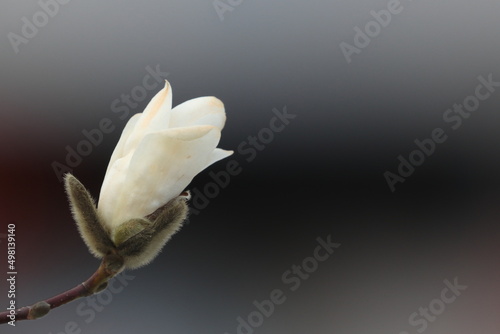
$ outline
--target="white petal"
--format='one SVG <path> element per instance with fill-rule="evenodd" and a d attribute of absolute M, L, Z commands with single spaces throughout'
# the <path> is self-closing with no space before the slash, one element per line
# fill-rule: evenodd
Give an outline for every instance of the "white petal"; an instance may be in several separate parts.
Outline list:
<path fill-rule="evenodd" d="M 195 126 L 193 127 L 170 129 L 159 132 L 148 134 L 139 145 L 130 162 L 121 191 L 114 194 L 117 198 L 111 209 L 114 213 L 109 215 L 112 219 L 106 222 L 112 228 L 131 218 L 143 217 L 151 213 L 171 199 L 179 195 L 197 174 L 208 166 L 208 162 L 213 159 L 212 154 L 220 139 L 220 131 L 214 126 Z M 108 208 L 103 208 L 103 212 L 108 212 Z"/>
<path fill-rule="evenodd" d="M 123 195 L 123 190 L 125 186 L 125 182 L 128 168 L 134 152 L 131 152 L 124 157 L 117 159 L 113 164 L 108 167 L 101 189 L 97 209 L 98 213 L 102 219 L 102 221 L 108 228 L 113 229 L 111 224 L 114 220 L 114 216 L 116 213 L 118 204 L 120 197 L 119 195 Z"/>
<path fill-rule="evenodd" d="M 199 125 L 212 125 L 222 130 L 225 123 L 226 117 L 223 103 L 218 99 L 214 97 L 201 97 L 189 100 L 173 108 L 171 112 L 170 127 L 181 127 Z"/>
<path fill-rule="evenodd" d="M 207 163 L 207 167 L 218 161 L 219 161 L 233 154 L 234 153 L 231 149 L 231 151 L 225 150 L 218 148 L 216 148 L 211 154 Z"/>
<path fill-rule="evenodd" d="M 124 148 L 127 140 L 134 129 L 138 121 L 141 116 L 142 115 L 138 113 L 131 117 L 127 123 L 114 150 L 110 159 L 107 169 L 106 174 L 107 174 L 114 162 L 118 159 L 126 155 L 127 153 Z"/>
<path fill-rule="evenodd" d="M 169 121 L 172 102 L 172 90 L 167 80 L 163 89 L 154 96 L 142 114 L 135 127 L 125 144 L 125 150 L 128 152 L 136 148 L 144 136 L 149 133 L 161 129 L 167 129 L 169 126 Z"/>

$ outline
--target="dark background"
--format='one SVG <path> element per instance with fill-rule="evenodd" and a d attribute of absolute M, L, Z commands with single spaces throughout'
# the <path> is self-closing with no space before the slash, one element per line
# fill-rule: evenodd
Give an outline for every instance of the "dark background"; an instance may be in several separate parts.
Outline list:
<path fill-rule="evenodd" d="M 97 198 L 110 155 L 125 124 L 111 108 L 113 101 L 142 83 L 148 67 L 160 67 L 173 87 L 174 106 L 197 96 L 214 95 L 224 101 L 228 118 L 219 147 L 236 150 L 232 157 L 214 164 L 195 178 L 189 189 L 202 189 L 211 179 L 209 172 L 222 172 L 229 160 L 237 160 L 243 170 L 176 235 L 151 265 L 128 273 L 128 286 L 101 305 L 93 320 L 77 311 L 83 300 L 73 302 L 34 322 L 18 322 L 15 328 L 3 324 L 1 333 L 64 333 L 68 322 L 77 323 L 76 333 L 237 333 L 237 317 L 247 318 L 255 309 L 252 301 L 268 299 L 271 291 L 280 288 L 287 297 L 254 333 L 419 333 L 499 333 L 499 226 L 500 147 L 499 120 L 500 91 L 496 91 L 455 131 L 442 118 L 446 110 L 475 92 L 479 75 L 500 81 L 499 2 L 494 0 L 464 1 L 401 0 L 401 11 L 347 64 L 339 43 L 354 44 L 355 29 L 374 19 L 369 11 L 386 9 L 389 1 L 243 1 L 219 18 L 211 0 L 179 1 L 69 1 L 16 53 L 8 39 L 8 33 L 21 34 L 23 16 L 30 20 L 41 8 L 37 1 L 4 0 L 0 6 L 0 63 L 2 234 L 7 233 L 7 224 L 16 223 L 17 255 L 17 306 L 25 306 L 58 293 L 84 281 L 100 263 L 87 252 L 70 214 L 64 190 L 51 165 L 55 161 L 64 163 L 67 145 L 75 148 L 84 137 L 81 131 L 96 128 L 103 118 L 111 119 L 116 128 L 72 171 Z M 407 158 L 416 147 L 413 141 L 428 138 L 434 128 L 443 128 L 448 138 L 392 193 L 383 175 L 387 170 L 397 174 L 399 154 Z M 283 273 L 313 254 L 318 238 L 329 237 L 341 246 L 293 291 L 282 280 Z M 236 148 L 268 126 L 274 110 L 285 108 L 296 117 L 251 161 Z M 409 323 L 410 315 L 440 298 L 444 280 L 455 280 L 468 288 L 424 329 Z M 6 277 L 6 243 L 1 239 L 0 268 Z M 0 285 L 1 309 L 7 307 L 7 284 L 3 278 Z M 142 111 L 159 86 L 134 108 L 130 114 Z"/>

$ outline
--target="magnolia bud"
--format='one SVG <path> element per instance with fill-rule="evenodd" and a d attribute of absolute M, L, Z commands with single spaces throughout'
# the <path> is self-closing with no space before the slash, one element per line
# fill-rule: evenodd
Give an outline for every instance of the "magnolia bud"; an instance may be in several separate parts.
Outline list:
<path fill-rule="evenodd" d="M 111 156 L 101 189 L 97 208 L 90 194 L 78 180 L 69 174 L 65 176 L 66 187 L 74 218 L 77 223 L 80 233 L 91 253 L 100 258 L 112 254 L 122 257 L 124 268 L 136 268 L 146 264 L 154 259 L 166 242 L 179 230 L 187 216 L 188 210 L 186 202 L 190 193 L 183 191 L 197 174 L 214 163 L 231 155 L 233 152 L 217 148 L 226 119 L 224 104 L 216 97 L 202 97 L 190 100 L 172 108 L 172 91 L 169 83 L 165 81 L 165 87 L 155 95 L 144 111 L 135 115 L 129 119 Z"/>
<path fill-rule="evenodd" d="M 49 304 L 44 301 L 42 301 L 32 305 L 28 314 L 28 319 L 31 320 L 37 319 L 44 316 L 49 312 L 51 308 Z"/>

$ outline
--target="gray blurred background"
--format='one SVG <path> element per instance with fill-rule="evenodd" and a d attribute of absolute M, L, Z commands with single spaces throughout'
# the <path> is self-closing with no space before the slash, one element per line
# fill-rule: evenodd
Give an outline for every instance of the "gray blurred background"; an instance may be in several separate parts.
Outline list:
<path fill-rule="evenodd" d="M 198 96 L 215 95 L 224 102 L 228 118 L 219 147 L 236 150 L 232 157 L 213 165 L 196 177 L 189 189 L 202 191 L 213 181 L 210 173 L 226 171 L 228 161 L 237 161 L 242 171 L 206 202 L 199 199 L 188 223 L 151 265 L 131 272 L 114 284 L 114 290 L 94 297 L 95 303 L 82 299 L 55 310 L 43 319 L 0 328 L 1 333 L 214 333 L 346 333 L 408 334 L 419 333 L 499 333 L 499 227 L 500 87 L 480 88 L 480 93 L 491 93 L 465 118 L 443 119 L 453 105 L 472 101 L 481 77 L 500 83 L 499 2 L 494 0 L 464 1 L 307 1 L 210 0 L 174 1 L 22 1 L 4 0 L 0 6 L 0 96 L 2 133 L 0 267 L 6 278 L 6 242 L 1 238 L 10 222 L 17 225 L 17 306 L 29 305 L 79 284 L 97 268 L 99 262 L 89 254 L 70 215 L 63 188 L 53 168 L 54 161 L 65 165 L 67 146 L 75 150 L 85 137 L 83 132 L 98 128 L 102 119 L 109 119 L 114 127 L 72 170 L 97 199 L 110 155 L 129 117 L 142 110 L 167 78 L 172 85 L 174 105 Z M 393 192 L 383 173 L 398 173 L 399 156 L 405 159 L 439 127 L 447 137 Z M 319 238 L 328 239 L 342 246 L 305 276 L 288 272 L 295 265 L 310 265 Z M 276 288 L 282 291 L 286 300 L 260 321 L 254 301 L 265 301 Z M 284 110 L 294 116 L 282 130 L 268 138 L 271 119 Z M 451 303 L 443 303 L 444 280 L 467 287 Z M 1 309 L 8 307 L 6 280 L 0 282 Z M 148 81 L 150 89 L 144 89 L 143 79 L 156 68 L 160 79 Z M 264 138 L 251 150 L 249 135 Z M 238 317 L 256 325 L 239 328 Z M 124 109 L 123 95 L 132 96 L 133 101 Z M 286 277 L 300 281 L 295 291 Z M 353 51 L 348 57 L 342 50 L 348 43 Z"/>

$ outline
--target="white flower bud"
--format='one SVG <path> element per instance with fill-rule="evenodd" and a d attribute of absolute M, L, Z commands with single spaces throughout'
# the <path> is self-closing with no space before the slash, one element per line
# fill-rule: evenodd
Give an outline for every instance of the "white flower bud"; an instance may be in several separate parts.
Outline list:
<path fill-rule="evenodd" d="M 190 100 L 176 107 L 171 110 L 172 96 L 170 86 L 167 81 L 164 87 L 151 101 L 143 113 L 136 114 L 129 120 L 111 157 L 102 186 L 97 210 L 91 197 L 80 182 L 69 173 L 66 177 L 66 189 L 71 203 L 73 214 L 82 237 L 92 253 L 100 258 L 111 252 L 123 257 L 126 268 L 137 268 L 150 262 L 174 233 L 178 231 L 186 217 L 188 211 L 186 202 L 189 198 L 189 192 L 183 192 L 186 187 L 198 173 L 213 163 L 234 153 L 217 148 L 225 121 L 224 107 L 221 101 L 213 97 L 202 97 Z"/>

